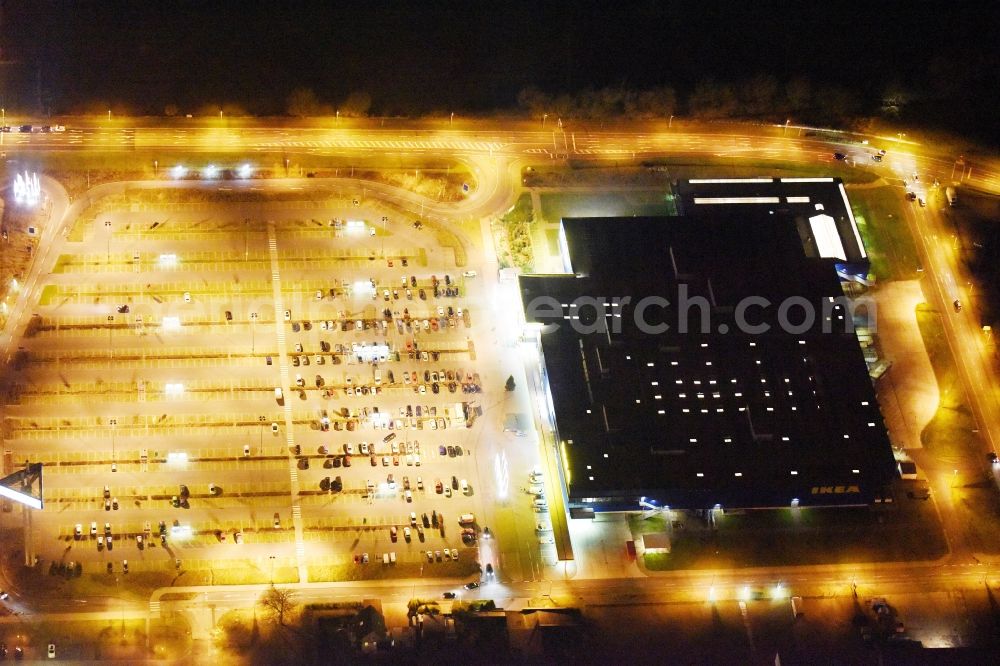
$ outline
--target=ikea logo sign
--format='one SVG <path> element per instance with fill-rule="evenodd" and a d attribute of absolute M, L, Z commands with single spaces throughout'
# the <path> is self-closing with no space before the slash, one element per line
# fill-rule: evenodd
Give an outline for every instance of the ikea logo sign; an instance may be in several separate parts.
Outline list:
<path fill-rule="evenodd" d="M 812 487 L 811 492 L 813 495 L 836 494 L 860 494 L 860 488 L 856 485 L 839 485 L 837 486 L 818 486 Z"/>

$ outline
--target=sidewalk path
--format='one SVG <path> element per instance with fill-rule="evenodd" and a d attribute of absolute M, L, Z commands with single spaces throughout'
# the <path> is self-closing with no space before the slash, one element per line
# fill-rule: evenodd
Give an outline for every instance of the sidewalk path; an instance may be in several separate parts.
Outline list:
<path fill-rule="evenodd" d="M 934 416 L 939 405 L 939 392 L 935 375 L 924 345 L 916 317 L 916 307 L 925 301 L 919 280 L 883 283 L 873 294 L 877 305 L 877 334 L 882 355 L 893 365 L 878 383 L 878 390 L 892 444 L 900 448 L 920 448 L 922 431 Z"/>

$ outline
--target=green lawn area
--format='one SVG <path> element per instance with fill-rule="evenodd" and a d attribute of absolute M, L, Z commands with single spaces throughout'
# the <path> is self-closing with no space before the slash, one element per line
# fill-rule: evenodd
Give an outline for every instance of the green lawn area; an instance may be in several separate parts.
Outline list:
<path fill-rule="evenodd" d="M 498 250 L 501 266 L 514 266 L 530 272 L 534 265 L 534 248 L 532 240 L 532 223 L 535 218 L 535 213 L 532 208 L 531 195 L 525 192 L 521 194 L 511 209 L 500 219 L 502 232 L 499 239 L 500 246 Z"/>
<path fill-rule="evenodd" d="M 871 260 L 871 271 L 878 280 L 904 280 L 918 277 L 919 261 L 914 240 L 902 212 L 902 205 L 908 204 L 897 189 L 886 187 L 850 189 L 848 193 L 862 237 Z"/>
<path fill-rule="evenodd" d="M 670 177 L 682 179 L 705 177 L 715 177 L 724 178 L 769 176 L 778 177 L 797 177 L 826 176 L 839 177 L 846 183 L 870 183 L 878 179 L 878 175 L 870 170 L 851 167 L 844 162 L 832 162 L 828 164 L 807 165 L 776 160 L 761 159 L 754 161 L 741 157 L 732 158 L 713 156 L 694 156 L 676 155 L 666 157 L 644 160 L 642 165 L 670 167 Z"/>
<path fill-rule="evenodd" d="M 539 215 L 548 222 L 555 222 L 566 217 L 667 215 L 676 214 L 676 209 L 668 187 L 660 190 L 613 191 L 589 193 L 566 192 L 552 193 L 544 193 L 540 195 L 542 209 Z"/>
<path fill-rule="evenodd" d="M 684 527 L 673 527 L 671 552 L 667 554 L 645 554 L 645 565 L 652 570 L 701 569 L 923 560 L 936 559 L 947 552 L 946 544 L 932 506 L 927 502 L 899 500 L 894 510 L 878 511 L 861 508 L 813 509 L 783 509 L 718 515 L 715 530 L 710 529 L 694 516 L 674 516 Z M 665 524 L 660 516 L 644 521 L 638 515 L 629 517 L 634 536 L 651 531 L 663 531 Z"/>
<path fill-rule="evenodd" d="M 833 176 L 842 178 L 845 183 L 871 183 L 879 177 L 869 169 L 851 167 L 843 162 L 832 162 L 828 164 L 804 165 L 764 159 L 752 161 L 739 157 L 673 155 L 640 160 L 624 159 L 612 161 L 573 161 L 567 166 L 539 163 L 526 168 L 523 173 L 526 186 L 558 188 L 574 186 L 614 187 L 618 185 L 635 186 L 669 186 L 670 180 L 704 177 L 798 177 Z"/>
<path fill-rule="evenodd" d="M 373 560 L 367 565 L 359 565 L 351 564 L 308 567 L 310 581 L 341 581 L 422 578 L 464 578 L 478 573 L 479 569 L 471 551 L 464 551 L 459 561 L 424 563 L 398 562 L 394 565 L 386 566 Z"/>
<path fill-rule="evenodd" d="M 121 663 L 135 663 L 146 660 L 149 655 L 146 646 L 146 621 L 135 619 L 93 620 L 92 621 L 26 622 L 18 625 L 18 632 L 24 635 L 23 643 L 33 647 L 34 654 L 44 656 L 45 646 L 49 643 L 56 644 L 57 658 L 87 660 L 115 660 Z M 189 653 L 191 646 L 189 627 L 180 614 L 168 620 L 153 619 L 149 625 L 149 648 L 155 657 L 161 659 L 178 659 Z"/>
<path fill-rule="evenodd" d="M 985 448 L 977 433 L 975 421 L 966 403 L 966 397 L 942 327 L 939 314 L 925 305 L 917 309 L 918 324 L 936 376 L 941 395 L 939 407 L 934 417 L 921 434 L 921 441 L 925 449 L 946 472 L 949 466 L 963 470 L 951 492 L 959 522 L 964 527 L 964 538 L 977 553 L 1000 554 L 1000 495 L 984 461 L 983 455 Z"/>

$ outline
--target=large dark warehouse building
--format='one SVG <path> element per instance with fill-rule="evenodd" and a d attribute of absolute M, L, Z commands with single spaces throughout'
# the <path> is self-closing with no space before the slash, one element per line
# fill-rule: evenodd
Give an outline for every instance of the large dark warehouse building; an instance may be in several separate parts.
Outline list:
<path fill-rule="evenodd" d="M 695 180 L 682 185 L 682 217 L 564 219 L 561 239 L 566 273 L 519 277 L 527 327 L 537 332 L 570 509 L 635 510 L 641 498 L 680 509 L 747 508 L 870 504 L 896 473 L 889 440 L 851 320 L 862 312 L 844 298 L 841 280 L 866 274 L 867 259 L 855 224 L 839 181 L 758 182 L 751 192 L 742 180 L 733 187 L 707 180 L 708 195 Z"/>

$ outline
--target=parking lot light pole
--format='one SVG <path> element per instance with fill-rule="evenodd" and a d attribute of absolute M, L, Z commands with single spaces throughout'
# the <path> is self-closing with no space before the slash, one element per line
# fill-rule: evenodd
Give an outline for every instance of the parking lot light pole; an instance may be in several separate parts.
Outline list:
<path fill-rule="evenodd" d="M 114 315 L 108 315 L 107 318 L 109 334 L 109 355 L 112 360 L 113 358 L 113 326 L 115 318 Z"/>
<path fill-rule="evenodd" d="M 266 420 L 264 415 L 260 415 L 258 418 L 259 424 L 259 450 L 258 454 L 262 456 L 262 443 L 263 429 L 265 421 Z"/>
<path fill-rule="evenodd" d="M 256 312 L 251 312 L 250 314 L 252 337 L 252 355 L 255 354 L 255 323 L 257 319 L 258 315 Z"/>
<path fill-rule="evenodd" d="M 110 266 L 110 252 L 111 230 L 112 224 L 110 220 L 105 220 L 105 226 L 107 230 L 108 234 L 107 241 L 107 262 Z"/>
<path fill-rule="evenodd" d="M 112 460 L 113 470 L 116 463 L 116 439 L 115 439 L 117 420 L 113 418 L 109 420 L 109 426 L 111 429 L 112 456 Z"/>
<path fill-rule="evenodd" d="M 248 261 L 248 228 L 250 219 L 245 217 L 244 221 L 245 229 L 245 262 Z"/>
<path fill-rule="evenodd" d="M 270 583 L 272 586 L 274 585 L 273 580 L 273 574 L 274 564 L 276 557 L 276 556 L 271 555 L 270 557 L 269 555 L 270 565 Z"/>

